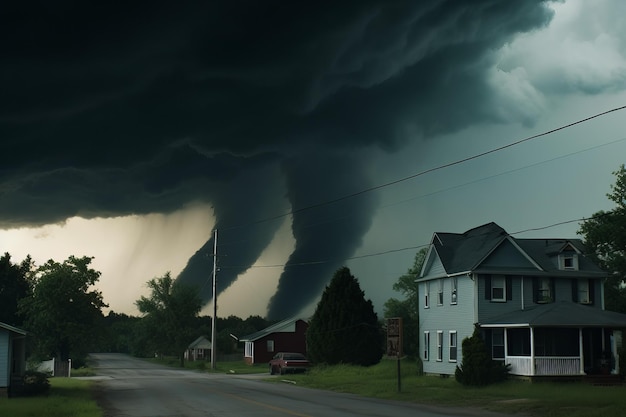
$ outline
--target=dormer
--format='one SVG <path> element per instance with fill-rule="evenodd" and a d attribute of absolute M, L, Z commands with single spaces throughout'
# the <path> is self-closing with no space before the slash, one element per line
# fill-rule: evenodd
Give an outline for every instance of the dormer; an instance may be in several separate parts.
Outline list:
<path fill-rule="evenodd" d="M 568 241 L 561 249 L 558 255 L 558 268 L 561 270 L 566 270 L 575 271 L 579 270 L 579 256 L 580 252 Z"/>

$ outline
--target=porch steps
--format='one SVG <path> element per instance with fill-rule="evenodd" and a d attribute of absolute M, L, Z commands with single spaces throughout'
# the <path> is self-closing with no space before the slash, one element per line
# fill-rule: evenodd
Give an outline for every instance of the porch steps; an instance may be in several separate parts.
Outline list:
<path fill-rule="evenodd" d="M 614 375 L 587 375 L 583 378 L 585 382 L 595 386 L 622 386 L 623 382 L 620 375 Z"/>

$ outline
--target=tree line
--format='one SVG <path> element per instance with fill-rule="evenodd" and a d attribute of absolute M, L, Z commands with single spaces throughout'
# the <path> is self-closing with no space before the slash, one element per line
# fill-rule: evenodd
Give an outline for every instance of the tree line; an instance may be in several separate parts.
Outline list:
<path fill-rule="evenodd" d="M 96 285 L 101 273 L 90 267 L 93 258 L 71 256 L 61 263 L 51 260 L 37 268 L 30 257 L 18 263 L 12 262 L 10 254 L 6 253 L 0 259 L 0 321 L 28 330 L 32 343 L 28 344 L 32 357 L 42 359 L 54 357 L 64 360 L 71 357 L 76 366 L 83 364 L 88 352 L 101 351 L 130 353 L 137 356 L 170 355 L 182 358 L 186 347 L 199 335 L 211 335 L 211 318 L 198 316 L 202 305 L 197 289 L 177 282 L 168 274 L 148 280 L 149 295 L 140 297 L 135 303 L 142 316 L 138 317 L 113 312 L 103 315 L 102 310 L 108 307 Z M 310 322 L 307 338 L 309 354 L 315 363 L 333 363 L 375 364 L 382 358 L 385 344 L 384 321 L 379 319 L 370 300 L 366 300 L 357 280 L 346 267 L 341 267 L 334 275 L 325 289 Z M 611 210 L 598 212 L 582 222 L 578 231 L 587 247 L 587 255 L 609 274 L 605 282 L 605 308 L 626 314 L 626 170 L 622 164 L 614 173 L 616 180 L 607 196 L 616 206 Z M 384 318 L 402 317 L 404 325 L 403 352 L 419 361 L 419 320 L 417 279 L 428 251 L 425 247 L 415 255 L 413 264 L 392 286 L 403 298 L 390 298 L 384 305 Z M 237 347 L 229 334 L 242 336 L 264 329 L 273 323 L 259 316 L 251 316 L 244 320 L 235 316 L 217 319 L 216 349 L 222 353 L 236 352 Z"/>

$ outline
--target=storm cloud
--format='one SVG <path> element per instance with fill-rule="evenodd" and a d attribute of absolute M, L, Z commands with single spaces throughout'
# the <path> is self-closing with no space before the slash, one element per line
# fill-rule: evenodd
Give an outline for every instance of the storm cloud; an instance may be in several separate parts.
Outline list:
<path fill-rule="evenodd" d="M 334 270 L 357 249 L 370 224 L 377 203 L 374 194 L 335 200 L 375 185 L 375 179 L 364 174 L 367 163 L 357 152 L 369 147 L 397 150 L 410 141 L 460 129 L 478 121 L 497 122 L 506 117 L 498 110 L 506 99 L 488 81 L 496 50 L 523 33 L 547 26 L 553 14 L 543 1 L 326 1 L 316 2 L 224 1 L 177 3 L 161 1 L 119 3 L 105 2 L 17 2 L 0 6 L 0 37 L 3 41 L 0 113 L 0 227 L 7 228 L 61 222 L 74 215 L 89 218 L 174 211 L 194 201 L 211 203 L 225 253 L 220 272 L 224 290 L 252 265 L 279 228 L 275 216 L 289 212 L 296 244 L 267 313 L 274 318 L 290 315 L 316 298 Z M 179 279 L 202 285 L 205 300 L 211 295 L 205 284 L 210 263 L 211 239 L 189 262 Z"/>

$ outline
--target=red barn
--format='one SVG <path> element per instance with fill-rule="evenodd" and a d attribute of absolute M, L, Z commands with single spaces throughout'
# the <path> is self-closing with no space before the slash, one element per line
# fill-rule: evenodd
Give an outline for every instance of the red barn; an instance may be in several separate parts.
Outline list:
<path fill-rule="evenodd" d="M 245 348 L 244 359 L 246 363 L 251 364 L 268 363 L 271 358 L 278 352 L 298 352 L 306 355 L 306 331 L 309 323 L 302 319 L 292 318 L 275 324 L 255 333 L 246 336 L 239 339 L 241 342 L 245 342 Z"/>

